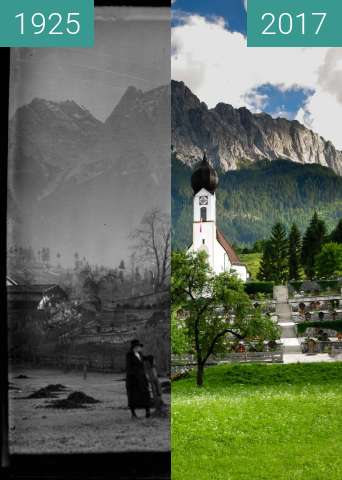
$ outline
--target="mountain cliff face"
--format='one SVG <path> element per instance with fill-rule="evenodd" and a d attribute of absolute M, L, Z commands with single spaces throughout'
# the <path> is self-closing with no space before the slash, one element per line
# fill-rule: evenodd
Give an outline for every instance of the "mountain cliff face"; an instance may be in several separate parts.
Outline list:
<path fill-rule="evenodd" d="M 144 213 L 155 206 L 167 212 L 170 207 L 170 199 L 164 194 L 170 187 L 170 86 L 164 86 L 145 92 L 129 87 L 106 121 L 102 123 L 83 107 L 72 101 L 59 102 L 37 99 L 17 110 L 9 125 L 8 194 L 8 222 L 11 241 L 20 244 L 31 244 L 35 249 L 44 245 L 57 250 L 68 252 L 71 259 L 75 251 L 80 251 L 89 258 L 106 264 L 117 255 L 124 257 L 129 230 L 139 223 Z M 112 234 L 108 236 L 108 229 L 112 229 Z"/>
<path fill-rule="evenodd" d="M 202 157 L 205 148 L 209 159 L 213 166 L 224 171 L 236 170 L 253 162 L 264 159 L 271 160 L 282 159 L 289 160 L 303 164 L 318 164 L 329 167 L 337 173 L 342 175 L 342 152 L 335 149 L 331 142 L 327 141 L 298 122 L 280 118 L 275 119 L 265 113 L 253 114 L 246 108 L 235 109 L 230 105 L 222 103 L 217 104 L 215 108 L 210 109 L 202 102 L 181 82 L 172 81 L 171 87 L 172 143 L 179 159 L 184 163 L 190 166 L 199 161 Z"/>

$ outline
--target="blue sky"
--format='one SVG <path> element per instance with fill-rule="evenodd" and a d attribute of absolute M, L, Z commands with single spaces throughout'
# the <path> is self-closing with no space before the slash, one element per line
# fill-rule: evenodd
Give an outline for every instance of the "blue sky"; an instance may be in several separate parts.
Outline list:
<path fill-rule="evenodd" d="M 276 85 L 268 83 L 258 85 L 245 95 L 249 100 L 248 105 L 252 110 L 259 111 L 264 111 L 275 117 L 280 116 L 292 119 L 296 117 L 300 109 L 303 108 L 308 100 L 314 93 L 313 89 L 297 85 L 292 88 L 288 88 L 284 89 L 282 85 Z M 226 29 L 232 32 L 239 32 L 246 36 L 247 17 L 243 0 L 176 0 L 173 4 L 173 13 L 172 26 L 182 25 L 182 17 L 192 14 L 196 14 L 206 18 L 209 21 L 213 21 L 219 17 L 224 19 Z M 262 104 L 259 103 L 262 98 Z M 236 107 L 240 105 L 233 105 Z"/>
<path fill-rule="evenodd" d="M 305 104 L 308 99 L 314 92 L 313 90 L 300 88 L 295 88 L 283 91 L 279 88 L 270 84 L 264 84 L 253 91 L 251 95 L 252 97 L 255 91 L 259 95 L 265 97 L 265 102 L 262 109 L 264 112 L 268 113 L 274 117 L 285 117 L 291 120 L 295 118 L 300 108 Z M 254 103 L 252 99 L 250 103 Z"/>
<path fill-rule="evenodd" d="M 231 31 L 237 31 L 246 34 L 246 25 L 247 27 L 246 12 L 242 0 L 177 0 L 173 5 L 173 10 L 178 10 L 190 13 L 195 13 L 207 17 L 218 16 L 224 18 Z M 173 20 L 174 24 L 177 21 Z"/>

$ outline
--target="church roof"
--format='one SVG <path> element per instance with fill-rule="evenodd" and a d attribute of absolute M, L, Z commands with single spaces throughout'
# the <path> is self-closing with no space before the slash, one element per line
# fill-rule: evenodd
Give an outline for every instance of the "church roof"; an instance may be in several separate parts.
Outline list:
<path fill-rule="evenodd" d="M 229 259 L 232 264 L 239 265 L 244 265 L 241 261 L 231 244 L 227 241 L 222 233 L 219 229 L 216 229 L 216 236 L 217 240 L 219 243 L 223 248 L 227 254 Z"/>
<path fill-rule="evenodd" d="M 209 163 L 206 156 L 206 154 L 204 151 L 203 159 L 194 171 L 191 177 L 191 184 L 195 196 L 203 187 L 209 192 L 213 194 L 217 188 L 218 182 L 218 177 L 217 173 L 213 167 Z"/>

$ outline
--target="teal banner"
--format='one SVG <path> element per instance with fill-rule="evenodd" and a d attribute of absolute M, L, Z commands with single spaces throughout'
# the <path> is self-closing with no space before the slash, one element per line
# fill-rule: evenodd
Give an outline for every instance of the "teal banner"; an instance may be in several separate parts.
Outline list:
<path fill-rule="evenodd" d="M 94 0 L 7 0 L 1 3 L 0 26 L 0 47 L 92 47 L 94 43 Z"/>
<path fill-rule="evenodd" d="M 342 0 L 247 0 L 247 47 L 342 47 Z"/>

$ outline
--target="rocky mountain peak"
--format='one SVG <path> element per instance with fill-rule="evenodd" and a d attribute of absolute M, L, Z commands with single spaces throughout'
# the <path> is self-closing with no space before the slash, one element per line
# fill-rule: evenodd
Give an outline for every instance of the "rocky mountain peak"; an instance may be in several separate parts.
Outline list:
<path fill-rule="evenodd" d="M 295 120 L 291 121 L 284 118 L 274 118 L 265 113 L 254 114 L 245 107 L 235 108 L 228 104 L 221 102 L 211 109 L 196 96 L 191 91 L 183 82 L 172 81 L 171 86 L 172 143 L 179 159 L 188 165 L 193 165 L 201 159 L 204 149 L 207 150 L 209 160 L 212 165 L 225 171 L 238 169 L 242 165 L 264 159 L 268 160 L 285 159 L 304 164 L 310 164 L 314 163 L 329 167 L 337 173 L 342 175 L 342 152 L 335 149 L 331 142 L 327 141 Z"/>

